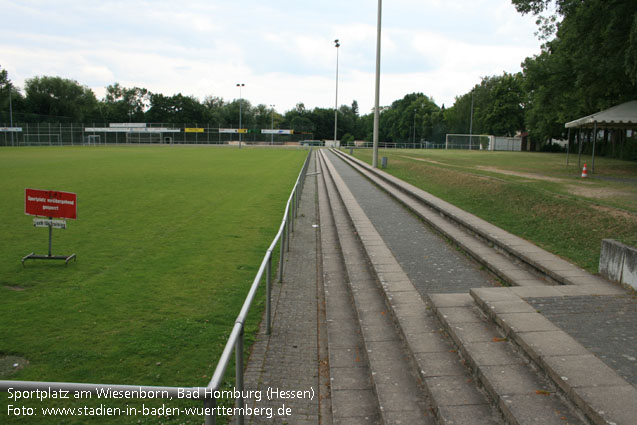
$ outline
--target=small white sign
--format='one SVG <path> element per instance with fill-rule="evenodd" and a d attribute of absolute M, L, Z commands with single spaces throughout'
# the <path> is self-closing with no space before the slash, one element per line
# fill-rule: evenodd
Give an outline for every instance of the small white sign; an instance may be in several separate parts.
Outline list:
<path fill-rule="evenodd" d="M 39 218 L 35 218 L 34 217 L 33 222 L 34 227 L 50 227 L 58 229 L 66 229 L 66 221 L 64 220 L 43 219 Z"/>
<path fill-rule="evenodd" d="M 22 127 L 0 127 L 0 132 L 23 132 Z"/>
<path fill-rule="evenodd" d="M 146 123 L 109 123 L 109 127 L 116 128 L 142 128 L 147 127 Z"/>
<path fill-rule="evenodd" d="M 294 131 L 289 129 L 262 129 L 261 132 L 263 134 L 294 134 Z"/>

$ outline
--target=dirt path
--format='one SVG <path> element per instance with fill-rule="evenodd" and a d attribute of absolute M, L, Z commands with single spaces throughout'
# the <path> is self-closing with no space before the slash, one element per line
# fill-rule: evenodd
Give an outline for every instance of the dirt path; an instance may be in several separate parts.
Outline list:
<path fill-rule="evenodd" d="M 577 181 L 577 185 L 573 179 L 568 179 L 546 176 L 539 174 L 502 169 L 490 166 L 476 166 L 475 169 L 490 172 L 524 178 L 528 181 L 538 180 L 562 184 L 565 192 L 580 197 L 589 199 L 593 201 L 621 197 L 629 197 L 634 195 L 632 193 L 618 189 L 603 188 L 592 186 L 592 182 L 586 181 Z M 608 206 L 597 205 L 596 207 L 600 210 L 608 212 L 617 216 L 621 216 L 633 220 L 637 214 L 627 210 L 615 208 Z M 400 156 L 403 158 L 426 162 L 431 164 L 464 169 L 462 170 L 470 170 L 471 168 L 440 162 L 434 160 L 407 156 Z M 557 196 L 563 196 L 563 194 L 549 191 Z M 500 181 L 505 181 L 494 177 L 490 178 Z M 476 175 L 467 171 L 464 173 Z M 490 176 L 481 176 L 489 178 Z"/>

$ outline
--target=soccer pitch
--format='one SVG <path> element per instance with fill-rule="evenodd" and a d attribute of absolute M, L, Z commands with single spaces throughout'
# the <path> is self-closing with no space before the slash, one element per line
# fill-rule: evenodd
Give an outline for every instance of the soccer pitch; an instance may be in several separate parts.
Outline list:
<path fill-rule="evenodd" d="M 25 367 L 15 371 L 10 364 L 0 369 L 0 379 L 176 386 L 206 386 L 256 271 L 282 220 L 285 204 L 306 156 L 307 150 L 231 149 L 204 147 L 87 147 L 81 148 L 21 148 L 0 150 L 0 295 L 0 358 L 13 355 L 29 361 Z M 28 253 L 48 254 L 48 229 L 32 227 L 33 217 L 24 214 L 24 188 L 55 190 L 78 193 L 78 220 L 68 220 L 67 230 L 53 230 L 53 255 L 77 253 L 77 261 L 64 266 L 64 261 L 27 261 L 24 268 L 19 260 Z M 0 393 L 1 423 L 24 423 L 25 418 L 7 415 L 7 404 L 44 407 L 39 400 L 12 402 L 5 393 Z M 157 417 L 96 417 L 108 423 L 156 423 Z M 259 297 L 248 321 L 247 344 L 258 324 L 263 300 Z M 99 399 L 79 402 L 50 402 L 46 406 L 99 406 Z M 200 417 L 162 418 L 163 423 L 200 423 Z M 83 423 L 83 419 L 58 416 L 53 422 Z M 51 423 L 52 418 L 30 417 L 28 423 Z M 116 401 L 101 400 L 112 406 Z"/>

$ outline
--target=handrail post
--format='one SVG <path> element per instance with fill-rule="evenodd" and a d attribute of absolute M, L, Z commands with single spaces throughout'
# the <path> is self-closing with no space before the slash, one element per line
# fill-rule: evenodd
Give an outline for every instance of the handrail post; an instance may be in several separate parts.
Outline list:
<path fill-rule="evenodd" d="M 272 254 L 270 251 L 269 253 L 266 271 L 266 332 L 269 336 L 271 333 L 271 286 Z"/>
<path fill-rule="evenodd" d="M 294 232 L 295 222 L 295 217 L 296 219 L 295 212 L 296 208 L 295 206 L 296 202 L 296 198 L 295 193 L 296 195 L 296 188 L 292 194 L 290 206 L 291 227 L 291 231 Z"/>
<path fill-rule="evenodd" d="M 235 364 L 236 386 L 237 390 L 240 392 L 240 396 L 236 400 L 236 405 L 240 412 L 242 412 L 244 407 L 244 402 L 243 393 L 244 387 L 243 364 L 244 338 L 244 328 L 243 324 L 236 343 L 235 352 Z M 237 421 L 238 425 L 244 425 L 244 417 L 242 413 L 237 414 Z"/>
<path fill-rule="evenodd" d="M 204 409 L 208 412 L 210 412 L 210 414 L 206 414 L 205 417 L 205 425 L 216 425 L 216 416 L 214 412 L 215 412 L 216 404 L 216 400 L 215 398 L 211 398 L 209 399 L 205 399 L 204 402 Z"/>
<path fill-rule="evenodd" d="M 284 228 L 282 234 L 281 232 L 280 244 L 280 248 L 279 269 L 279 273 L 278 282 L 281 283 L 283 278 L 284 255 L 285 249 L 285 229 L 286 225 L 284 225 Z"/>
<path fill-rule="evenodd" d="M 290 244 L 289 242 L 290 238 L 290 234 L 291 212 L 291 206 L 288 206 L 288 220 L 286 224 L 286 249 L 288 253 L 290 249 Z"/>

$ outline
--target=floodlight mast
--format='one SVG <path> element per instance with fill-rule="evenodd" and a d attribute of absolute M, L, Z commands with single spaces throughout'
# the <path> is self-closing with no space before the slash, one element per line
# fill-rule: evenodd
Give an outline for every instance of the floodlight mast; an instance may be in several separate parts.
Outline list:
<path fill-rule="evenodd" d="M 471 96 L 471 101 L 470 122 L 470 135 L 469 146 L 469 150 L 472 150 L 472 146 L 473 128 L 473 119 L 474 99 L 474 95 L 475 87 L 473 87 L 471 92 L 472 98 Z"/>
<path fill-rule="evenodd" d="M 376 68 L 375 89 L 374 125 L 373 126 L 373 149 L 372 168 L 378 168 L 378 151 L 379 129 L 379 100 L 380 78 L 380 59 L 381 37 L 381 24 L 382 0 L 378 0 L 378 11 L 377 34 Z"/>
<path fill-rule="evenodd" d="M 334 144 L 336 145 L 337 136 L 338 104 L 338 71 L 339 57 L 338 53 L 340 45 L 339 40 L 339 39 L 334 40 L 334 41 L 336 49 L 336 83 L 335 106 L 335 113 L 334 136 Z"/>
<path fill-rule="evenodd" d="M 14 126 L 13 122 L 12 103 L 12 85 L 10 82 L 9 87 L 9 105 L 10 119 L 11 135 L 11 145 L 13 146 L 15 145 L 14 140 L 14 133 L 13 126 Z"/>
<path fill-rule="evenodd" d="M 273 128 L 274 111 L 275 105 L 273 104 L 268 105 L 271 107 L 271 117 L 272 121 L 271 128 L 273 130 L 274 126 Z M 271 145 L 273 145 L 273 140 L 274 132 L 272 130 L 271 136 Z"/>
<path fill-rule="evenodd" d="M 242 127 L 242 93 L 241 88 L 245 86 L 245 84 L 243 83 L 237 83 L 236 86 L 239 87 L 240 93 L 240 105 L 239 134 L 239 149 L 241 149 L 242 145 L 242 135 L 241 131 Z"/>

